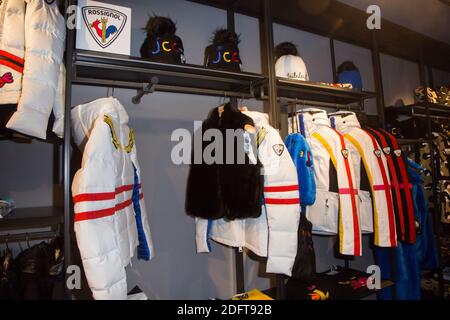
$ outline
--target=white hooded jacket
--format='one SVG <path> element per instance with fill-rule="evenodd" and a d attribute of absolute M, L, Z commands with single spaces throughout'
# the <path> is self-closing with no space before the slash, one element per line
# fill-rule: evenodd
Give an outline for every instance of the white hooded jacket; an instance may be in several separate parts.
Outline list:
<path fill-rule="evenodd" d="M 363 231 L 374 232 L 374 239 L 375 245 L 383 247 L 393 247 L 397 246 L 395 217 L 393 209 L 393 202 L 391 192 L 391 186 L 386 156 L 377 142 L 371 135 L 362 129 L 355 113 L 346 111 L 340 111 L 332 114 L 330 118 L 331 123 L 346 139 L 349 150 L 352 155 L 353 165 L 357 174 L 357 186 L 359 186 L 360 176 L 359 178 L 360 166 L 364 165 L 370 185 L 373 203 L 372 209 L 370 193 L 359 190 L 360 208 L 361 227 Z"/>
<path fill-rule="evenodd" d="M 0 104 L 18 104 L 17 110 L 7 124 L 7 128 L 38 138 L 45 139 L 49 116 L 53 108 L 55 117 L 54 131 L 58 136 L 63 137 L 63 115 L 65 74 L 62 62 L 63 56 L 66 30 L 64 17 L 60 14 L 56 1 L 36 0 L 1 0 L 0 5 Z"/>
<path fill-rule="evenodd" d="M 126 299 L 127 295 L 126 268 L 138 247 L 138 258 L 148 260 L 154 255 L 140 177 L 140 168 L 138 163 L 133 130 L 128 127 L 128 115 L 117 99 L 109 97 L 97 100 L 87 104 L 77 106 L 72 111 L 74 141 L 83 152 L 82 166 L 75 175 L 72 186 L 75 216 L 74 216 L 76 237 L 87 279 L 95 299 Z"/>
<path fill-rule="evenodd" d="M 300 213 L 297 173 L 295 166 L 277 130 L 269 125 L 268 115 L 257 112 L 246 111 L 242 113 L 253 119 L 257 130 L 258 155 L 264 169 L 264 203 L 262 207 L 262 213 L 260 217 L 229 221 L 223 219 L 211 220 L 196 218 L 196 234 L 197 252 L 210 252 L 209 239 L 233 247 L 247 248 L 259 256 L 268 258 L 266 268 L 267 273 L 276 273 L 291 276 L 297 250 L 297 235 Z"/>
<path fill-rule="evenodd" d="M 325 235 L 339 234 L 340 254 L 358 256 L 362 255 L 361 244 L 361 234 L 359 216 L 359 204 L 357 200 L 358 192 L 356 186 L 352 155 L 347 148 L 344 137 L 330 126 L 330 121 L 325 111 L 317 108 L 308 108 L 291 120 L 298 125 L 299 131 L 307 140 L 314 158 L 314 172 L 316 184 L 316 200 L 314 204 L 306 207 L 306 216 L 313 225 L 313 233 Z"/>

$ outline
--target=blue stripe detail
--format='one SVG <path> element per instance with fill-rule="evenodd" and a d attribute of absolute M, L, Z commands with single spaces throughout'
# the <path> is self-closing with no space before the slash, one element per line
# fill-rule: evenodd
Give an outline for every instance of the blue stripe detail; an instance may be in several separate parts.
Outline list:
<path fill-rule="evenodd" d="M 305 133 L 304 118 L 303 114 L 300 114 L 299 116 L 300 128 L 301 134 L 305 137 L 306 137 Z"/>
<path fill-rule="evenodd" d="M 336 129 L 335 121 L 335 117 L 330 117 L 331 128 L 332 127 L 334 129 Z"/>
<path fill-rule="evenodd" d="M 210 239 L 212 224 L 212 220 L 210 219 L 208 219 L 207 230 L 207 238 L 206 238 L 208 249 L 211 252 L 212 251 L 211 246 Z"/>
<path fill-rule="evenodd" d="M 132 196 L 133 206 L 135 212 L 135 216 L 138 235 L 139 244 L 137 249 L 138 255 L 138 259 L 146 260 L 148 261 L 150 259 L 151 255 L 150 249 L 147 241 L 143 226 L 141 209 L 139 201 L 139 179 L 136 168 L 133 163 L 134 179 L 134 183 Z"/>

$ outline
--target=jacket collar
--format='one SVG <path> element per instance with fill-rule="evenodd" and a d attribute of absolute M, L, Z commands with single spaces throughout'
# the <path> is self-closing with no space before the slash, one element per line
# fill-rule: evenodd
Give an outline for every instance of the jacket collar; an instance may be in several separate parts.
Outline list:
<path fill-rule="evenodd" d="M 261 127 L 265 125 L 269 125 L 269 117 L 267 113 L 265 113 L 254 111 L 242 111 L 242 113 L 246 115 L 252 119 L 257 127 Z"/>
<path fill-rule="evenodd" d="M 127 124 L 129 119 L 128 115 L 125 109 L 117 99 L 113 97 L 104 98 L 98 99 L 89 103 L 80 105 L 72 109 L 71 113 L 74 139 L 75 143 L 82 149 L 89 138 L 94 126 L 95 121 L 101 116 L 107 115 L 114 121 L 122 125 Z"/>
<path fill-rule="evenodd" d="M 298 120 L 299 125 L 301 134 L 306 137 L 310 137 L 314 132 L 324 126 L 330 126 L 330 122 L 326 113 L 324 110 L 316 108 L 308 108 L 303 110 L 296 115 Z"/>
<path fill-rule="evenodd" d="M 330 120 L 331 126 L 340 132 L 344 132 L 352 128 L 356 127 L 360 128 L 361 126 L 359 122 L 355 113 L 354 112 L 344 111 L 340 111 L 335 113 L 330 114 Z"/>

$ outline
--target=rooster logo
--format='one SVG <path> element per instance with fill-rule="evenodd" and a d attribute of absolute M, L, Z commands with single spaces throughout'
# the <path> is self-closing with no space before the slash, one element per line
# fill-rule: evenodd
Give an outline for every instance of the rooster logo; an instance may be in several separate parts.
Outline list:
<path fill-rule="evenodd" d="M 102 18 L 100 23 L 100 20 L 96 20 L 95 22 L 91 24 L 91 27 L 94 28 L 98 36 L 102 39 L 102 43 L 106 43 L 106 40 L 113 34 L 117 32 L 117 27 L 113 25 L 107 26 L 108 19 L 106 18 Z M 100 26 L 101 23 L 101 28 Z"/>
<path fill-rule="evenodd" d="M 111 45 L 118 37 L 126 25 L 127 20 L 127 16 L 121 12 L 111 9 L 103 7 L 87 6 L 82 9 L 84 21 L 90 33 L 99 46 L 104 49 Z"/>
<path fill-rule="evenodd" d="M 0 77 L 0 88 L 2 88 L 7 84 L 12 84 L 14 81 L 13 77 L 11 73 L 12 72 L 8 72 L 6 73 Z"/>

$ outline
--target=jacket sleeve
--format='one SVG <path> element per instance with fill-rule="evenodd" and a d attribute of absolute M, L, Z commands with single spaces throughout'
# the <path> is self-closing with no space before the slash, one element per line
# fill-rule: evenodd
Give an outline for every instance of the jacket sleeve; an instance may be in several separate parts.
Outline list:
<path fill-rule="evenodd" d="M 110 159 L 114 149 L 110 141 L 110 133 L 109 128 L 103 121 L 103 117 L 99 117 L 96 121 L 84 150 L 81 167 L 75 175 L 72 186 L 75 216 L 74 217 L 74 227 L 85 273 L 95 299 L 116 299 L 121 300 L 126 299 L 127 293 L 126 272 L 119 251 L 116 235 L 116 226 L 112 217 L 108 215 L 108 211 L 115 209 L 115 185 L 116 169 L 114 161 L 104 161 L 100 159 Z"/>
<path fill-rule="evenodd" d="M 55 117 L 55 121 L 52 130 L 58 137 L 63 138 L 64 132 L 64 122 L 65 100 L 65 87 L 66 71 L 65 67 L 62 62 L 60 66 L 60 71 L 58 83 L 58 88 L 55 97 L 55 101 L 53 107 L 53 113 Z"/>
<path fill-rule="evenodd" d="M 263 141 L 259 144 L 258 153 L 263 166 L 264 180 L 264 201 L 263 210 L 265 210 L 267 215 L 269 231 L 268 256 L 266 271 L 270 273 L 277 273 L 291 276 L 297 250 L 297 234 L 300 215 L 298 183 L 297 173 L 293 162 L 286 147 L 277 131 L 271 127 L 259 129 L 268 131 Z"/>
<path fill-rule="evenodd" d="M 25 16 L 25 61 L 22 82 L 22 91 L 17 110 L 8 122 L 7 127 L 22 133 L 44 139 L 46 138 L 46 132 L 49 116 L 52 110 L 55 100 L 55 93 L 57 89 L 60 70 L 60 65 L 63 57 L 65 36 L 65 21 L 58 8 L 56 2 L 50 5 L 43 0 L 26 0 L 27 6 Z"/>

